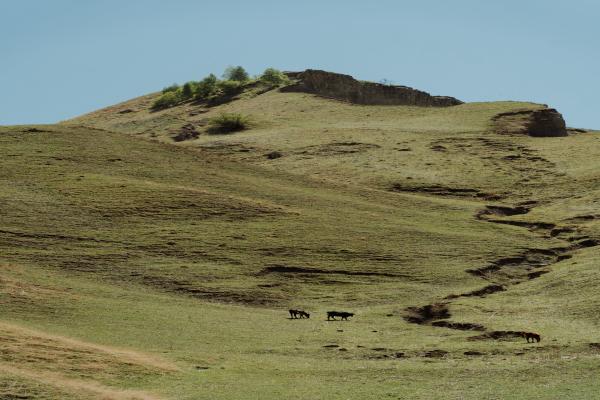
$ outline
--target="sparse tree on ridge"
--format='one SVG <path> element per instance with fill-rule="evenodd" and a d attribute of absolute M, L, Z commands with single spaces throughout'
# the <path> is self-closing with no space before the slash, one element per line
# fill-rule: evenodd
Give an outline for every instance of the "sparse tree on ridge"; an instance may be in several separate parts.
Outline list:
<path fill-rule="evenodd" d="M 215 75 L 211 73 L 201 81 L 198 83 L 195 94 L 197 99 L 202 100 L 207 98 L 211 96 L 216 92 L 218 79 Z"/>
<path fill-rule="evenodd" d="M 178 91 L 169 91 L 163 94 L 152 104 L 152 109 L 157 110 L 163 109 L 175 106 L 181 101 L 180 92 Z"/>
<path fill-rule="evenodd" d="M 184 84 L 182 88 L 182 96 L 184 99 L 188 99 L 192 97 L 193 93 L 193 86 L 192 82 L 188 82 Z"/>
<path fill-rule="evenodd" d="M 280 71 L 274 68 L 267 68 L 260 77 L 260 80 L 274 85 L 278 85 L 289 81 L 288 77 Z"/>
<path fill-rule="evenodd" d="M 241 82 L 234 80 L 224 80 L 217 82 L 217 86 L 221 93 L 226 96 L 231 96 L 235 95 L 239 93 L 243 90 L 243 86 Z"/>
<path fill-rule="evenodd" d="M 169 92 L 174 92 L 178 90 L 179 89 L 179 85 L 176 83 L 173 84 L 167 87 L 163 88 L 162 92 L 163 94 Z"/>
<path fill-rule="evenodd" d="M 222 76 L 225 80 L 229 80 L 241 82 L 245 82 L 249 80 L 249 75 L 246 71 L 242 66 L 228 66 Z"/>

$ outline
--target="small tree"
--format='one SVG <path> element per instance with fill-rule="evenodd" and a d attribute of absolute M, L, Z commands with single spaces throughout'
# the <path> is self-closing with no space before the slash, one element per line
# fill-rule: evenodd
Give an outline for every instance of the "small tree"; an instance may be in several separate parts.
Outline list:
<path fill-rule="evenodd" d="M 229 66 L 223 74 L 223 78 L 226 80 L 236 81 L 241 82 L 245 82 L 249 80 L 249 75 L 242 66 Z"/>
<path fill-rule="evenodd" d="M 217 83 L 217 88 L 221 91 L 223 95 L 228 96 L 232 96 L 237 94 L 241 92 L 243 88 L 241 82 L 234 80 L 225 80 Z"/>
<path fill-rule="evenodd" d="M 163 88 L 162 92 L 163 94 L 169 92 L 174 92 L 178 90 L 179 89 L 179 85 L 175 83 L 170 86 Z"/>
<path fill-rule="evenodd" d="M 261 81 L 274 85 L 278 85 L 289 82 L 289 78 L 284 74 L 280 71 L 274 68 L 267 68 L 263 73 L 260 78 Z"/>
<path fill-rule="evenodd" d="M 188 82 L 184 84 L 182 88 L 181 94 L 184 99 L 188 99 L 192 97 L 193 96 L 194 88 L 193 89 L 194 83 L 192 82 Z"/>
<path fill-rule="evenodd" d="M 216 76 L 211 73 L 201 81 L 197 85 L 195 95 L 196 99 L 202 100 L 206 99 L 215 94 L 217 90 L 217 84 L 218 80 Z"/>
<path fill-rule="evenodd" d="M 168 91 L 160 96 L 157 100 L 153 103 L 152 108 L 157 110 L 159 109 L 163 109 L 175 106 L 175 105 L 181 101 L 180 91 Z"/>

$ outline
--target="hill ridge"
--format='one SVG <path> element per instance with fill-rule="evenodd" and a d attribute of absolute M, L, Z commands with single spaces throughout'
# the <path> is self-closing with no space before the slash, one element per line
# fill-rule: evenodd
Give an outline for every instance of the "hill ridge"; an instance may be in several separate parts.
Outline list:
<path fill-rule="evenodd" d="M 426 92 L 405 86 L 385 84 L 365 81 L 359 81 L 348 75 L 320 70 L 308 69 L 302 72 L 286 72 L 287 76 L 296 81 L 290 85 L 284 86 L 280 90 L 286 92 L 304 92 L 357 104 L 372 105 L 408 105 L 428 107 L 448 107 L 463 104 L 463 102 L 453 97 L 447 96 L 433 96 Z"/>

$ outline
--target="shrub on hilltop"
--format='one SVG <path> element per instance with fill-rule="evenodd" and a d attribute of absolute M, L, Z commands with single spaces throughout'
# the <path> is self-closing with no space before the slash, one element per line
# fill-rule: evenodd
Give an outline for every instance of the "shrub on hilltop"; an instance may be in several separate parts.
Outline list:
<path fill-rule="evenodd" d="M 289 82 L 289 78 L 285 74 L 278 70 L 274 68 L 267 68 L 259 78 L 263 82 L 268 83 L 274 85 L 279 85 L 284 84 Z"/>
<path fill-rule="evenodd" d="M 245 82 L 250 79 L 248 74 L 242 66 L 229 66 L 224 72 L 222 77 L 226 80 L 241 82 Z"/>
<path fill-rule="evenodd" d="M 239 93 L 243 90 L 243 86 L 241 82 L 233 80 L 224 80 L 217 83 L 217 87 L 222 94 L 226 96 L 231 96 L 235 95 Z"/>
<path fill-rule="evenodd" d="M 161 95 L 152 105 L 152 109 L 157 110 L 163 109 L 175 106 L 177 104 L 182 100 L 179 90 L 175 91 L 169 91 Z"/>
<path fill-rule="evenodd" d="M 223 72 L 223 80 L 220 80 L 212 73 L 205 77 L 200 81 L 190 81 L 181 86 L 174 84 L 163 89 L 162 94 L 153 104 L 152 109 L 157 110 L 172 107 L 182 102 L 193 98 L 198 101 L 207 102 L 211 102 L 215 104 L 228 101 L 234 96 L 242 92 L 246 89 L 256 87 L 255 83 L 262 83 L 268 85 L 266 91 L 272 88 L 289 82 L 288 77 L 280 71 L 274 68 L 267 68 L 260 77 L 251 80 L 245 69 L 241 66 L 230 66 Z"/>
<path fill-rule="evenodd" d="M 193 97 L 195 89 L 196 83 L 192 81 L 188 82 L 186 82 L 183 86 L 181 90 L 181 94 L 183 99 L 188 99 L 192 97 Z"/>
<path fill-rule="evenodd" d="M 199 100 L 204 100 L 209 98 L 214 95 L 217 91 L 217 86 L 218 80 L 216 76 L 211 73 L 196 85 L 195 98 Z"/>
<path fill-rule="evenodd" d="M 167 87 L 163 88 L 162 93 L 164 94 L 170 92 L 177 92 L 175 91 L 179 90 L 179 85 L 175 83 Z"/>

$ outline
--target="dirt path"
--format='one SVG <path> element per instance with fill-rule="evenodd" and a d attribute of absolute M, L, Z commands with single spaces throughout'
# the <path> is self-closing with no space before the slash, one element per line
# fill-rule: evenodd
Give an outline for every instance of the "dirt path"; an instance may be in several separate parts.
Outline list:
<path fill-rule="evenodd" d="M 92 380 L 86 380 L 69 378 L 57 373 L 18 368 L 4 363 L 0 363 L 0 373 L 16 376 L 57 388 L 62 390 L 74 392 L 76 394 L 88 394 L 95 398 L 103 400 L 161 400 L 162 398 L 142 391 L 124 390 L 117 389 L 104 385 Z"/>
<path fill-rule="evenodd" d="M 37 338 L 55 342 L 66 348 L 72 348 L 83 349 L 111 356 L 121 361 L 126 362 L 153 369 L 156 369 L 167 372 L 172 372 L 180 370 L 175 364 L 169 361 L 153 355 L 136 351 L 91 343 L 63 336 L 50 334 L 28 328 L 12 323 L 0 321 L 0 330 L 18 333 L 22 337 L 30 338 L 34 340 Z"/>

